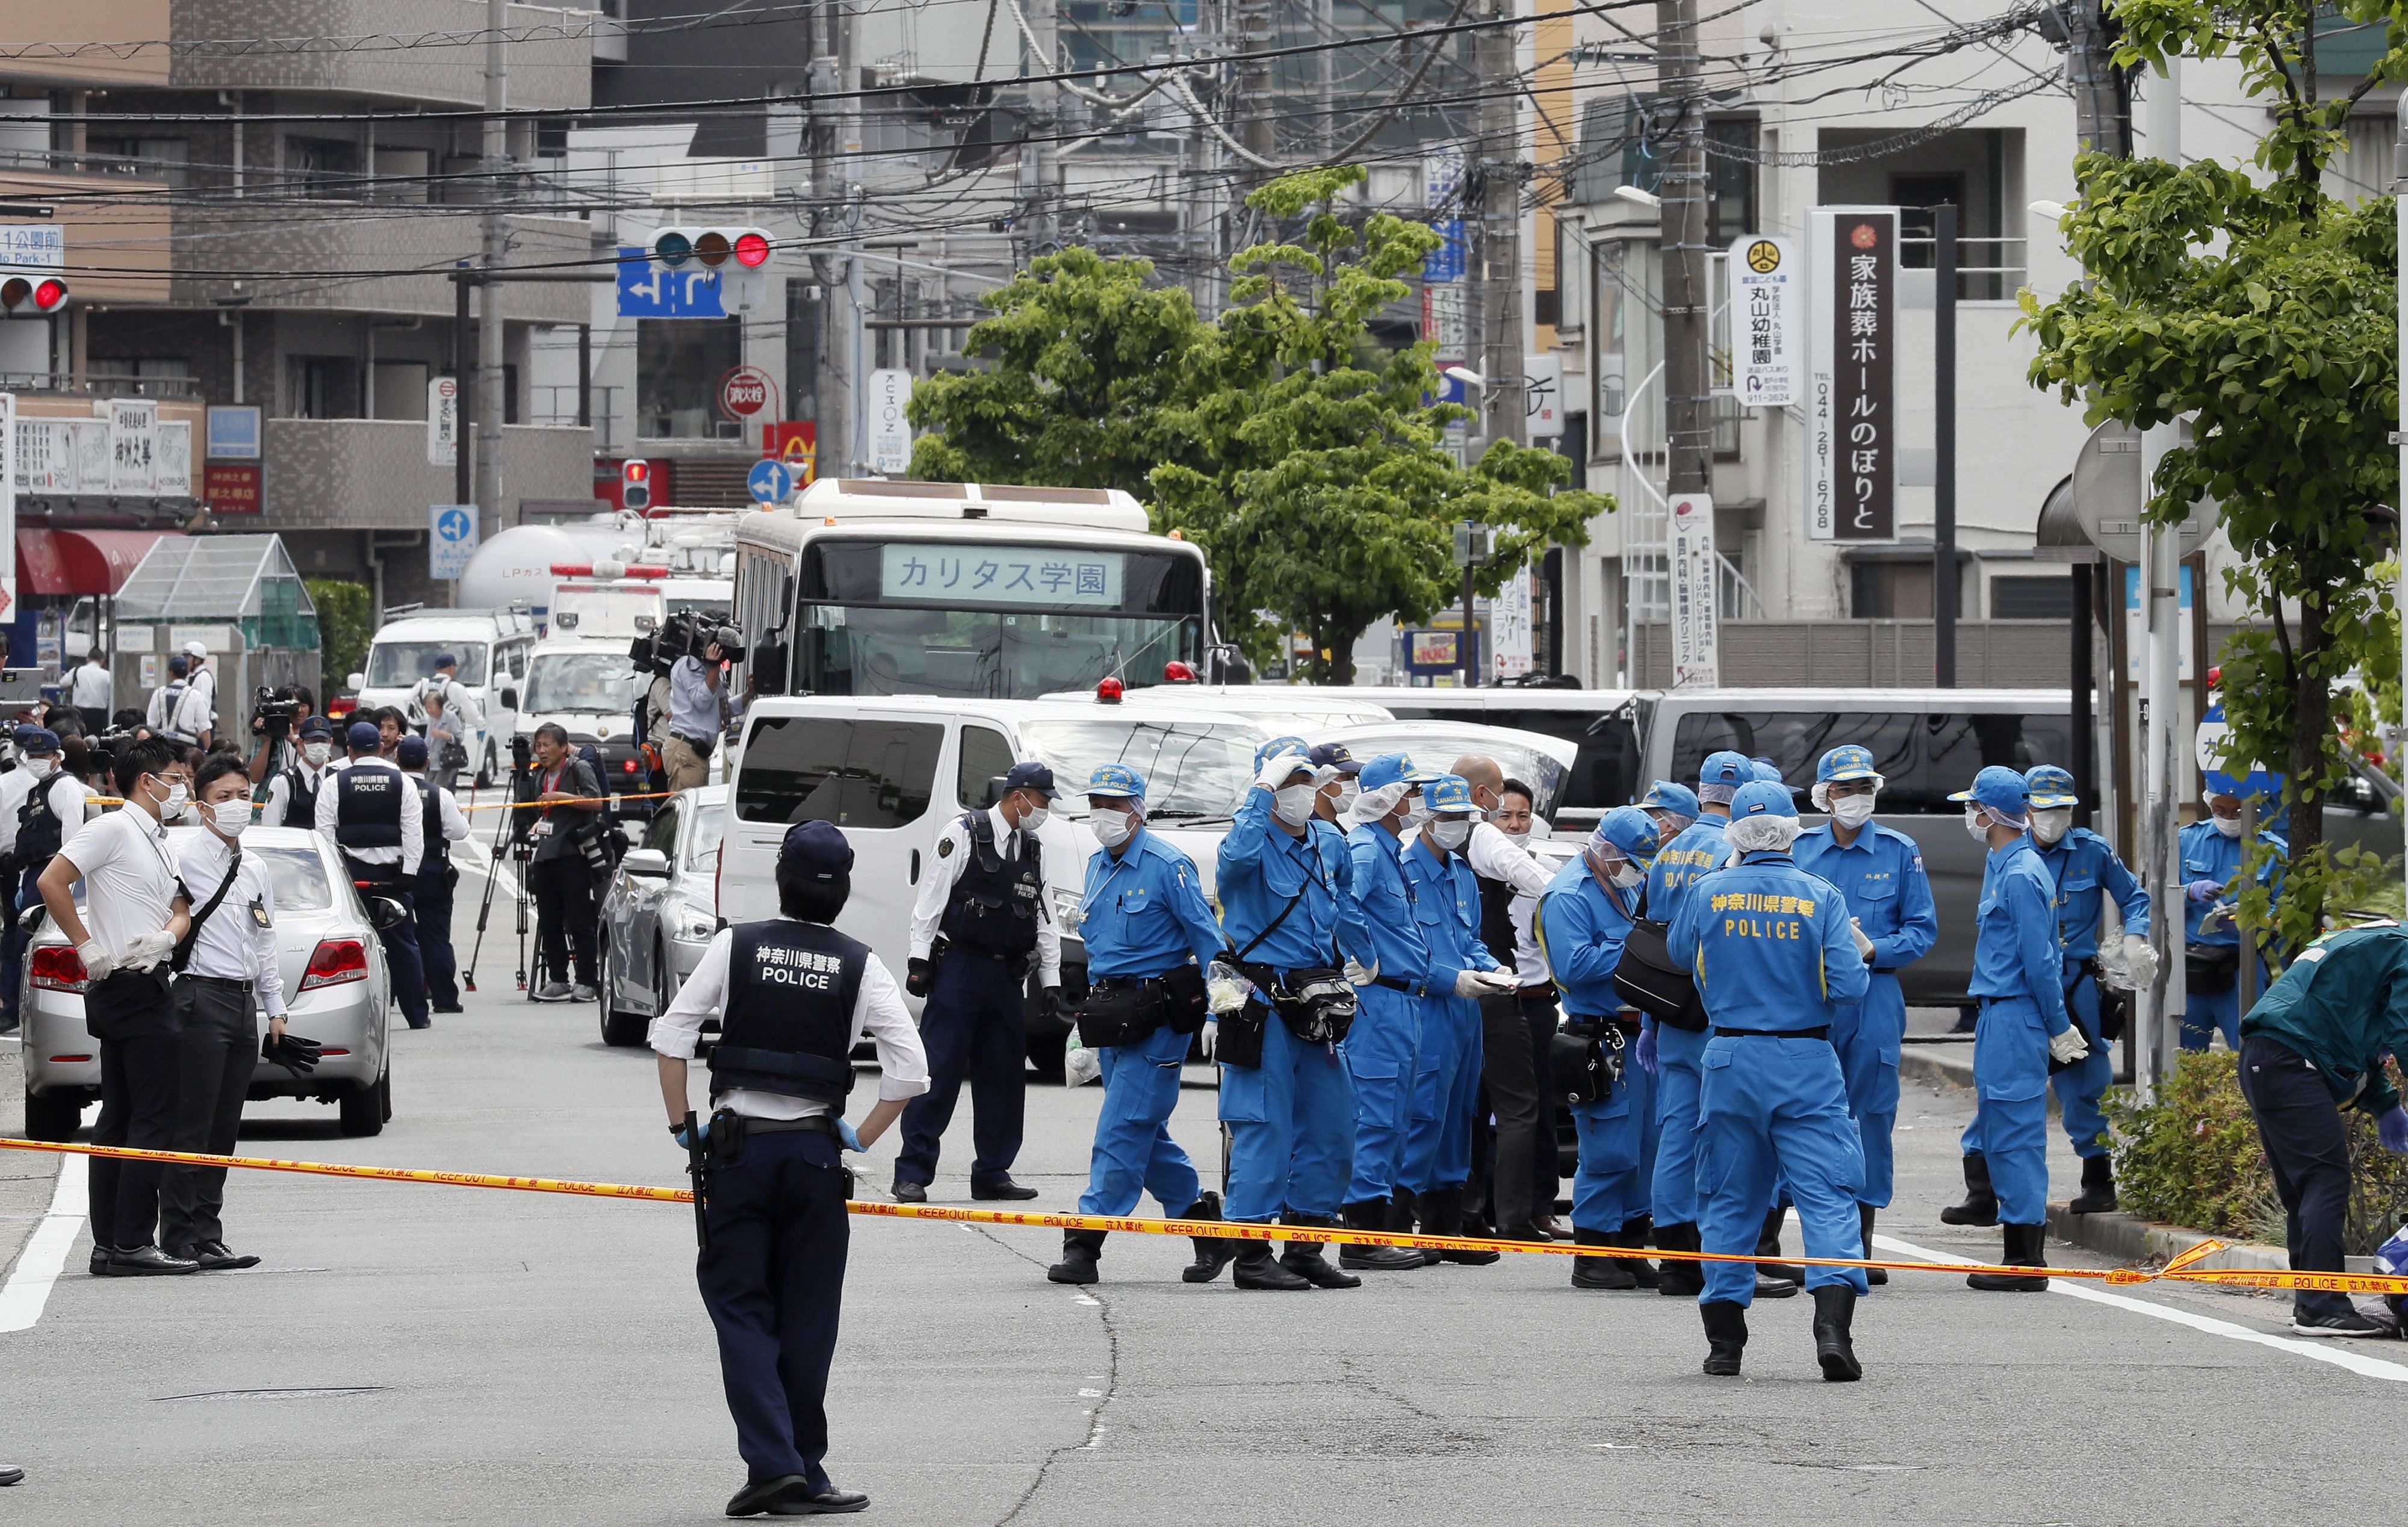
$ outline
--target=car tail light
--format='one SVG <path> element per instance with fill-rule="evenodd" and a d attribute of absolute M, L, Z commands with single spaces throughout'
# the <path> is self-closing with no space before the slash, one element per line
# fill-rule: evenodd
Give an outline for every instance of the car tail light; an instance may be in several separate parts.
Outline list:
<path fill-rule="evenodd" d="M 631 757 L 623 761 L 623 772 L 632 775 L 638 772 L 638 764 L 637 758 Z"/>
<path fill-rule="evenodd" d="M 323 987 L 366 979 L 367 970 L 365 945 L 361 940 L 349 938 L 322 939 L 316 947 L 299 985 L 299 991 L 305 992 Z"/>
<path fill-rule="evenodd" d="M 89 973 L 75 948 L 64 945 L 47 945 L 36 948 L 32 953 L 29 971 L 30 984 L 38 989 L 80 993 L 86 990 Z"/>
<path fill-rule="evenodd" d="M 50 1057 L 50 1063 L 82 1063 L 91 1062 L 94 1057 L 90 1054 L 62 1054 Z"/>

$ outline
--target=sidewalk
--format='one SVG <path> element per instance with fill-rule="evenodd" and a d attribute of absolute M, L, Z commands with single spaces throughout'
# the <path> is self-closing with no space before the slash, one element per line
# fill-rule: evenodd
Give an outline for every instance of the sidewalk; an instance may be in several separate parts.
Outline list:
<path fill-rule="evenodd" d="M 24 1243 L 50 1206 L 60 1157 L 52 1153 L 0 1152 L 0 1280 L 4 1280 Z M 17 1035 L 0 1035 L 0 1135 L 20 1136 L 23 1132 L 23 1081 Z"/>

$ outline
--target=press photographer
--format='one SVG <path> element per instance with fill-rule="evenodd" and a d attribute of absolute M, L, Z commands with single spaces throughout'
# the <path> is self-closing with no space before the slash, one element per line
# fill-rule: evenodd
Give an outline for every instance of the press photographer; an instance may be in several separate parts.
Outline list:
<path fill-rule="evenodd" d="M 687 610 L 673 614 L 656 635 L 638 639 L 630 654 L 635 662 L 656 676 L 643 705 L 649 714 L 638 717 L 638 733 L 653 742 L 661 762 L 664 790 L 679 791 L 706 783 L 710 760 L 725 723 L 724 665 L 744 660 L 745 650 L 740 627 L 718 623 L 706 612 Z"/>
<path fill-rule="evenodd" d="M 533 820 L 522 828 L 535 844 L 527 879 L 536 900 L 541 983 L 531 992 L 535 1001 L 595 1001 L 598 929 L 595 886 L 609 857 L 602 839 L 608 804 L 595 769 L 572 750 L 566 730 L 555 722 L 538 727 L 533 741 L 533 769 L 519 776 L 514 798 L 528 807 L 514 814 Z"/>

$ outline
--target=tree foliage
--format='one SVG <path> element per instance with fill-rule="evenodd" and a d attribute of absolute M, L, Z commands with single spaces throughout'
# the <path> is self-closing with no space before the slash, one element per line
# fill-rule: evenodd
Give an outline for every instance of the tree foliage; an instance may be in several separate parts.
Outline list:
<path fill-rule="evenodd" d="M 1104 259 L 1083 249 L 1043 257 L 989 299 L 998 313 L 971 330 L 970 347 L 993 359 L 993 370 L 929 380 L 914 392 L 910 418 L 925 431 L 912 462 L 918 476 L 1122 488 L 1152 500 L 1155 529 L 1181 531 L 1208 551 L 1223 633 L 1259 659 L 1274 653 L 1288 628 L 1310 635 L 1314 678 L 1349 681 L 1354 640 L 1382 616 L 1422 621 L 1459 592 L 1449 552 L 1454 523 L 1467 520 L 1492 527 L 1495 555 L 1477 585 L 1492 594 L 1549 544 L 1584 545 L 1588 520 L 1613 507 L 1609 497 L 1567 490 L 1570 464 L 1553 453 L 1497 443 L 1467 469 L 1445 450 L 1445 425 L 1465 411 L 1427 401 L 1438 386 L 1429 342 L 1390 351 L 1373 342 L 1370 321 L 1411 292 L 1403 278 L 1439 245 L 1430 228 L 1383 213 L 1350 221 L 1337 205 L 1362 169 L 1343 166 L 1286 175 L 1255 191 L 1249 201 L 1288 236 L 1249 248 L 1232 262 L 1231 307 L 1213 323 L 1197 316 L 1183 291 L 1153 287 L 1149 262 Z"/>

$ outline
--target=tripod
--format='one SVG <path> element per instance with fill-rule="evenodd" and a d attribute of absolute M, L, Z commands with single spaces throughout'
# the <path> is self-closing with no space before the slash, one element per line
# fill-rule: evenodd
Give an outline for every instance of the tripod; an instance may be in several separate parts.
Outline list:
<path fill-rule="evenodd" d="M 521 813 L 514 807 L 505 812 L 490 853 L 485 887 L 477 920 L 477 935 L 463 980 L 466 991 L 476 992 L 475 968 L 487 927 L 494 892 L 501 877 L 507 843 L 508 857 L 518 878 L 516 932 L 520 942 L 516 983 L 521 992 L 529 991 L 526 956 L 526 938 L 530 925 L 530 892 L 527 878 L 534 846 L 518 819 Z M 531 772 L 522 765 L 512 770 L 512 796 L 519 795 L 518 784 Z"/>

